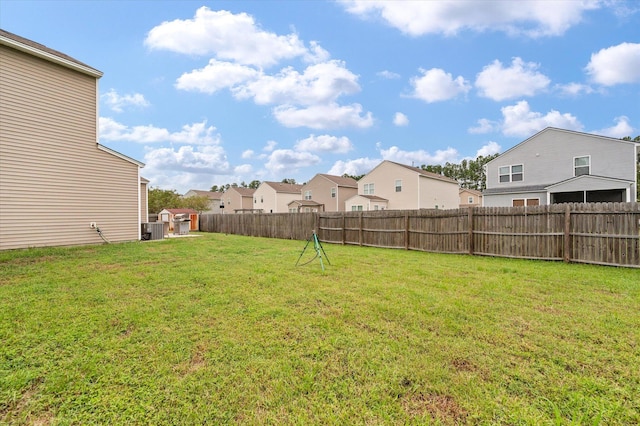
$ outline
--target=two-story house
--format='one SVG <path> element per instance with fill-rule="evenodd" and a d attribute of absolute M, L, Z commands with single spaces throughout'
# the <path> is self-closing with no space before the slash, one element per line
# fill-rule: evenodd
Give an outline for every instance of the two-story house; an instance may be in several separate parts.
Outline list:
<path fill-rule="evenodd" d="M 206 197 L 209 201 L 207 210 L 202 211 L 201 213 L 224 213 L 224 203 L 223 199 L 224 193 L 220 192 L 209 191 L 203 190 L 197 190 L 191 189 L 182 196 L 186 198 L 195 196 Z"/>
<path fill-rule="evenodd" d="M 614 138 L 554 128 L 546 128 L 500 155 L 486 164 L 487 187 L 483 194 L 483 206 L 528 206 L 570 202 L 629 202 L 635 200 L 636 190 L 636 162 L 639 144 Z"/>
<path fill-rule="evenodd" d="M 255 191 L 253 195 L 253 208 L 265 213 L 285 213 L 289 211 L 288 204 L 293 201 L 299 199 L 301 193 L 302 185 L 277 182 L 263 181 Z"/>
<path fill-rule="evenodd" d="M 98 81 L 103 73 L 63 53 L 6 31 L 0 29 L 0 250 L 42 246 L 76 245 L 102 243 L 104 239 L 111 242 L 139 240 L 141 236 L 141 223 L 147 222 L 147 181 L 139 175 L 144 164 L 108 148 L 98 143 Z"/>
<path fill-rule="evenodd" d="M 458 208 L 459 202 L 459 186 L 457 181 L 441 175 L 433 173 L 414 167 L 390 161 L 384 160 L 366 175 L 358 181 L 358 194 L 346 200 L 346 210 L 351 211 L 382 210 L 386 209 L 401 210 L 434 209 L 451 209 Z"/>
<path fill-rule="evenodd" d="M 311 212 L 324 211 L 328 212 L 345 211 L 345 201 L 358 193 L 358 184 L 355 179 L 348 177 L 344 177 L 326 174 L 316 174 L 310 181 L 303 185 L 301 190 L 302 199 L 293 201 L 289 205 L 289 212 Z"/>
<path fill-rule="evenodd" d="M 225 191 L 223 199 L 226 213 L 251 213 L 255 212 L 253 205 L 253 195 L 256 189 L 240 187 L 231 187 Z"/>
<path fill-rule="evenodd" d="M 459 206 L 460 208 L 480 206 L 482 205 L 482 192 L 480 191 L 468 188 L 459 188 Z"/>

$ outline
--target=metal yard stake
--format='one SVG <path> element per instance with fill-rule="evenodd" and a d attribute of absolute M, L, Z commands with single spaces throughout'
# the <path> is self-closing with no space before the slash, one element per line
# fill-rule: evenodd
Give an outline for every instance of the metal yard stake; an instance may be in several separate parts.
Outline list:
<path fill-rule="evenodd" d="M 316 234 L 314 229 L 311 236 L 307 240 L 305 245 L 295 265 L 298 266 L 301 258 L 302 258 L 310 242 L 313 240 L 315 252 L 316 252 L 315 256 L 311 259 L 300 265 L 301 266 L 305 265 L 310 263 L 317 258 L 319 258 L 321 266 L 323 273 L 325 269 L 323 261 L 323 255 L 329 265 L 331 264 Z"/>

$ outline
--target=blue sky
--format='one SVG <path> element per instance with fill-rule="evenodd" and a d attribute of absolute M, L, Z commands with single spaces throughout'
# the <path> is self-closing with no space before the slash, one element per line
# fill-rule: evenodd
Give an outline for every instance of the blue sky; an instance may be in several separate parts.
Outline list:
<path fill-rule="evenodd" d="M 292 178 L 302 184 L 317 173 L 364 174 L 384 159 L 411 165 L 438 164 L 502 152 L 548 126 L 618 137 L 640 135 L 640 1 L 365 1 L 55 1 L 1 0 L 0 27 L 67 54 L 105 73 L 100 80 L 99 117 L 100 143 L 147 164 L 141 174 L 152 181 L 150 185 L 183 193 L 190 189 L 208 189 L 213 185 Z"/>

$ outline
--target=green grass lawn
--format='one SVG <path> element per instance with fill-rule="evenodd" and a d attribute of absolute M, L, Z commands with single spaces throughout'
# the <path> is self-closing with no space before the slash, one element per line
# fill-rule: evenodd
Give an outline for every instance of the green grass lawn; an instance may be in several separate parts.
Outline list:
<path fill-rule="evenodd" d="M 640 271 L 631 269 L 464 256 L 324 244 L 330 262 L 323 273 L 318 259 L 304 266 L 294 266 L 305 242 L 202 233 L 200 237 L 110 245 L 0 252 L 0 423 L 17 424 L 601 424 L 640 424 Z M 304 256 L 316 254 L 310 245 Z"/>

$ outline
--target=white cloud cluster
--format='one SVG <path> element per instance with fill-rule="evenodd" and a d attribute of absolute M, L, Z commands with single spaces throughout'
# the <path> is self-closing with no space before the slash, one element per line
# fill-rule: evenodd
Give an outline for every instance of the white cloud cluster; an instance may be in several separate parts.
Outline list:
<path fill-rule="evenodd" d="M 610 127 L 594 131 L 593 133 L 616 138 L 622 138 L 628 136 L 634 137 L 632 136 L 636 134 L 636 129 L 633 128 L 629 122 L 629 118 L 625 116 L 621 116 L 615 118 L 616 125 Z"/>
<path fill-rule="evenodd" d="M 99 136 L 101 140 L 134 142 L 147 144 L 152 143 L 172 143 L 198 145 L 217 145 L 220 141 L 220 136 L 215 133 L 216 129 L 214 126 L 207 126 L 206 121 L 183 126 L 181 130 L 177 132 L 171 132 L 167 129 L 153 126 L 135 126 L 131 127 L 127 126 L 107 117 L 99 117 Z"/>
<path fill-rule="evenodd" d="M 539 65 L 531 62 L 525 63 L 520 57 L 514 57 L 510 67 L 505 68 L 500 61 L 496 60 L 489 65 L 484 67 L 482 71 L 477 76 L 475 84 L 480 96 L 486 97 L 496 101 L 501 101 L 526 96 L 532 96 L 547 88 L 550 82 L 550 79 L 537 71 Z"/>
<path fill-rule="evenodd" d="M 547 127 L 552 127 L 563 128 L 571 130 L 582 131 L 584 127 L 576 117 L 569 113 L 561 113 L 555 110 L 552 110 L 545 114 L 539 112 L 531 111 L 530 104 L 526 101 L 522 100 L 513 105 L 506 106 L 501 109 L 502 117 L 502 121 L 497 122 L 486 119 L 482 119 L 478 120 L 478 126 L 469 129 L 468 132 L 478 134 L 499 131 L 508 136 L 524 137 L 529 136 Z"/>
<path fill-rule="evenodd" d="M 586 67 L 586 71 L 591 78 L 593 82 L 606 86 L 612 86 L 617 84 L 634 83 L 640 82 L 640 43 L 623 43 L 618 45 L 603 49 L 592 55 L 590 61 Z"/>
<path fill-rule="evenodd" d="M 395 126 L 402 127 L 406 126 L 409 124 L 409 120 L 407 116 L 404 114 L 400 112 L 396 112 L 393 119 L 393 123 Z"/>
<path fill-rule="evenodd" d="M 122 113 L 127 107 L 145 108 L 150 105 L 143 95 L 139 93 L 121 95 L 113 88 L 100 96 L 100 98 L 113 112 Z"/>
<path fill-rule="evenodd" d="M 514 35 L 523 35 L 529 37 L 554 36 L 560 35 L 581 21 L 585 11 L 600 8 L 600 2 L 596 0 L 554 2 L 551 11 L 548 3 L 534 0 L 508 1 L 478 0 L 438 1 L 403 1 L 365 0 L 340 0 L 347 11 L 363 18 L 381 19 L 391 26 L 410 36 L 419 36 L 427 34 L 442 34 L 451 36 L 465 30 L 478 31 L 501 31 Z"/>
<path fill-rule="evenodd" d="M 339 105 L 338 97 L 359 92 L 358 76 L 347 69 L 344 62 L 329 59 L 329 54 L 315 41 L 305 45 L 296 34 L 280 35 L 263 30 L 251 16 L 244 13 L 234 14 L 227 11 L 213 11 L 203 6 L 197 10 L 193 19 L 165 22 L 155 27 L 148 33 L 145 44 L 153 49 L 161 49 L 189 55 L 213 56 L 205 67 L 183 73 L 176 81 L 176 88 L 210 94 L 227 89 L 239 100 L 252 99 L 256 104 L 273 106 L 273 115 L 285 127 L 307 127 L 315 129 L 326 129 L 342 127 L 366 128 L 373 124 L 371 112 L 363 113 L 360 104 Z M 276 72 L 268 72 L 264 69 L 295 59 L 301 59 L 310 64 L 301 72 L 289 65 Z"/>
<path fill-rule="evenodd" d="M 317 136 L 312 134 L 307 138 L 301 140 L 296 143 L 295 149 L 300 151 L 317 152 L 347 153 L 353 149 L 353 145 L 348 137 L 339 137 L 328 135 L 319 135 Z"/>
<path fill-rule="evenodd" d="M 427 70 L 420 69 L 422 76 L 418 77 L 413 77 L 410 82 L 414 90 L 412 96 L 430 103 L 452 99 L 459 95 L 468 93 L 471 88 L 470 83 L 460 76 L 454 79 L 452 75 L 439 68 L 434 68 Z"/>

